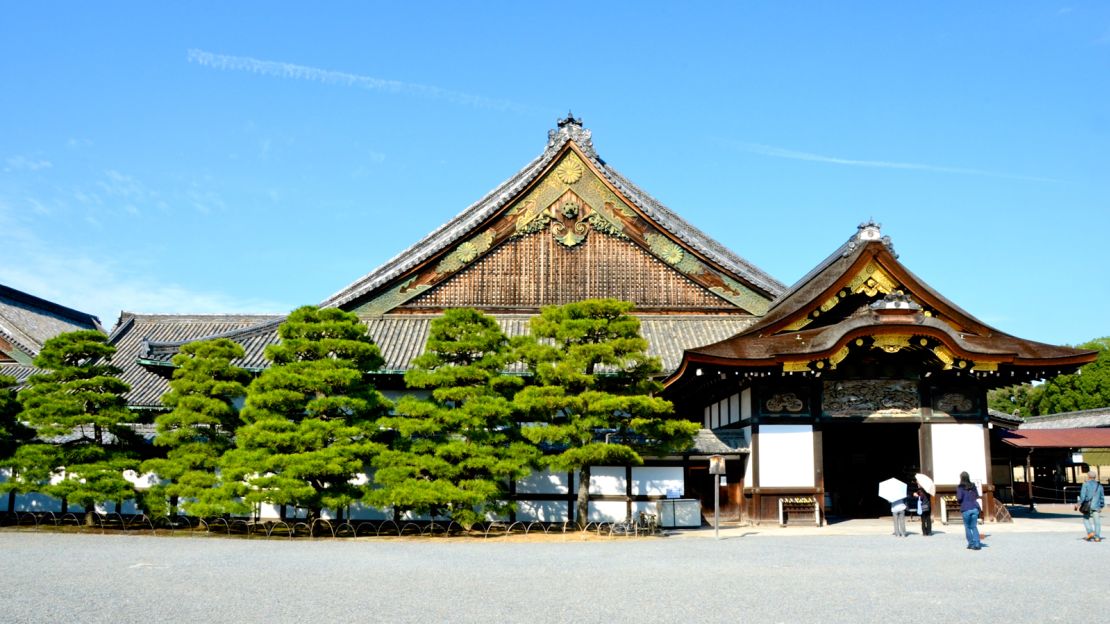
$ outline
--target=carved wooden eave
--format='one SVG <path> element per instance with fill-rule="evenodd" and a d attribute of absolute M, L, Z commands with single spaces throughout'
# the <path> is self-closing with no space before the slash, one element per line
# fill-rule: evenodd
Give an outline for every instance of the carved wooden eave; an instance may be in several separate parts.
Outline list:
<path fill-rule="evenodd" d="M 692 288 L 701 304 L 689 305 L 690 310 L 762 314 L 784 286 L 709 238 L 624 179 L 595 154 L 589 131 L 581 127 L 580 121 L 568 117 L 550 135 L 546 152 L 474 205 L 412 247 L 322 303 L 354 311 L 363 316 L 376 316 L 407 306 L 428 310 L 449 306 L 432 296 L 432 291 L 505 248 L 528 237 L 549 236 L 561 248 L 582 247 L 598 236 L 627 243 L 668 272 L 681 277 L 673 286 Z M 529 305 L 515 306 L 510 301 L 504 309 L 526 311 Z"/>
<path fill-rule="evenodd" d="M 664 382 L 668 387 L 687 383 L 703 367 L 760 374 L 809 374 L 817 376 L 834 370 L 848 357 L 878 350 L 885 353 L 916 352 L 928 370 L 965 374 L 986 380 L 989 384 L 1002 385 L 1069 372 L 1095 359 L 1097 353 L 1024 340 L 989 327 L 940 295 L 906 269 L 898 260 L 889 239 L 880 235 L 877 224 L 862 224 L 855 236 L 796 284 L 754 326 L 725 341 L 686 351 L 679 369 Z"/>

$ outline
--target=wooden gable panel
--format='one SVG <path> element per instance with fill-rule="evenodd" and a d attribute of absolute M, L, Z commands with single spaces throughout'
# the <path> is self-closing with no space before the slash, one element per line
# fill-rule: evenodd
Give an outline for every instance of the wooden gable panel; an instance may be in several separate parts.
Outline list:
<path fill-rule="evenodd" d="M 594 232 L 579 245 L 567 247 L 545 232 L 537 232 L 507 242 L 450 278 L 407 302 L 403 307 L 411 309 L 432 309 L 467 306 L 501 309 L 536 309 L 545 305 L 558 305 L 590 298 L 613 298 L 635 302 L 638 308 L 674 311 L 694 311 L 715 310 L 741 312 L 738 307 L 709 291 L 628 240 Z"/>

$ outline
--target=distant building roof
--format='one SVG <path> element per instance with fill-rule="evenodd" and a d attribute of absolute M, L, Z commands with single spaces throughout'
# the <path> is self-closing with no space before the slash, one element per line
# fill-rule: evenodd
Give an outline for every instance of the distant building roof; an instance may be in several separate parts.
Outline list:
<path fill-rule="evenodd" d="M 1038 429 L 1092 428 L 1105 427 L 1110 427 L 1110 407 L 1030 417 L 1019 427 L 1022 431 Z"/>
<path fill-rule="evenodd" d="M 28 364 L 39 352 L 46 341 L 62 333 L 80 330 L 92 330 L 103 331 L 99 319 L 94 315 L 78 311 L 0 284 L 0 356 L 7 355 L 9 359 Z"/>
<path fill-rule="evenodd" d="M 1000 439 L 1009 445 L 1022 448 L 1110 448 L 1110 428 L 1089 428 L 1014 430 L 1000 432 Z"/>

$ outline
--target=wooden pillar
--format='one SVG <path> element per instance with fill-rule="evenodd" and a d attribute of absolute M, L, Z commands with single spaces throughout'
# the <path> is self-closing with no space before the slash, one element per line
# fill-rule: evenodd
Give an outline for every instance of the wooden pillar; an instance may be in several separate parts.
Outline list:
<path fill-rule="evenodd" d="M 1030 511 L 1035 511 L 1034 494 L 1033 477 L 1034 473 L 1032 467 L 1031 457 L 1034 450 L 1030 449 L 1027 452 L 1024 471 Z"/>
<path fill-rule="evenodd" d="M 759 435 L 758 431 L 759 427 L 753 420 L 752 429 L 752 450 L 750 460 L 753 462 L 752 467 L 752 485 L 753 495 L 752 499 L 753 509 L 753 518 L 756 525 L 761 524 L 762 515 L 761 504 L 761 499 L 759 487 L 760 482 L 759 471 Z"/>
<path fill-rule="evenodd" d="M 810 386 L 810 416 L 813 424 L 814 470 L 814 480 L 818 510 L 817 524 L 823 526 L 826 516 L 825 501 L 823 427 L 819 419 L 822 411 L 821 394 L 821 383 L 813 382 Z"/>

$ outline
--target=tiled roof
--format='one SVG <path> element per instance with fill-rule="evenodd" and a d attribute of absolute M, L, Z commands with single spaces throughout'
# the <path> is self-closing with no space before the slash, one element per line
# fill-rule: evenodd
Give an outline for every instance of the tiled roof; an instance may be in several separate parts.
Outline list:
<path fill-rule="evenodd" d="M 146 343 L 175 341 L 181 344 L 200 338 L 221 335 L 234 330 L 242 330 L 266 324 L 283 318 L 275 315 L 142 315 L 124 312 L 121 316 L 120 322 L 109 337 L 109 342 L 118 349 L 112 359 L 112 364 L 122 369 L 121 379 L 130 385 L 131 389 L 127 396 L 128 404 L 134 407 L 146 407 L 161 408 L 161 396 L 168 391 L 168 369 L 163 376 L 140 362 L 147 350 Z"/>
<path fill-rule="evenodd" d="M 703 454 L 707 455 L 720 454 L 738 454 L 751 452 L 748 443 L 742 431 L 734 429 L 699 429 L 695 435 L 690 453 L 695 454 Z"/>
<path fill-rule="evenodd" d="M 1019 448 L 1110 448 L 1110 428 L 1097 428 L 1092 428 L 1013 430 L 1001 432 L 1000 437 L 1003 442 Z"/>
<path fill-rule="evenodd" d="M 547 147 L 543 153 L 507 180 L 426 237 L 327 299 L 320 306 L 327 307 L 340 306 L 386 285 L 456 243 L 511 202 L 552 163 L 566 144 L 572 140 L 599 171 L 646 215 L 663 228 L 737 277 L 745 280 L 774 297 L 783 292 L 784 285 L 727 249 L 685 221 L 634 185 L 599 158 L 594 150 L 590 131 L 582 127 L 580 121 L 569 119 L 560 121 L 559 129 L 550 131 Z"/>
<path fill-rule="evenodd" d="M 45 341 L 61 333 L 79 330 L 103 330 L 97 317 L 40 298 L 0 284 L 0 335 L 30 357 L 37 355 Z"/>
<path fill-rule="evenodd" d="M 14 377 L 18 384 L 23 384 L 30 376 L 39 372 L 39 369 L 29 365 L 15 364 L 11 362 L 6 364 L 0 364 L 0 375 L 4 375 Z"/>
<path fill-rule="evenodd" d="M 1110 407 L 1030 417 L 1018 428 L 1023 431 L 1037 429 L 1093 428 L 1102 427 L 1110 427 Z"/>
<path fill-rule="evenodd" d="M 183 343 L 203 338 L 227 337 L 243 345 L 247 355 L 234 364 L 249 369 L 263 369 L 270 365 L 264 354 L 266 345 L 277 343 L 277 328 L 283 317 L 181 317 L 166 315 L 133 317 L 112 335 L 118 350 L 112 363 L 125 369 L 124 380 L 133 386 L 129 398 L 132 405 L 159 407 L 161 394 L 168 390 L 166 378 L 150 370 L 160 365 L 166 366 Z M 753 318 L 734 315 L 641 315 L 641 333 L 649 344 L 649 353 L 661 358 L 664 370 L 669 372 L 678 366 L 684 349 L 723 339 L 740 331 L 753 322 Z M 385 362 L 382 370 L 397 373 L 407 370 L 414 359 L 423 353 L 431 321 L 439 316 L 431 314 L 392 314 L 365 320 L 369 333 L 381 349 Z M 531 315 L 492 315 L 508 337 L 526 335 Z M 201 332 L 205 327 L 219 327 L 221 331 Z M 226 328 L 235 322 L 243 323 L 239 328 Z M 249 318 L 257 319 L 253 325 L 243 322 Z M 168 341 L 160 336 L 174 336 Z"/>

